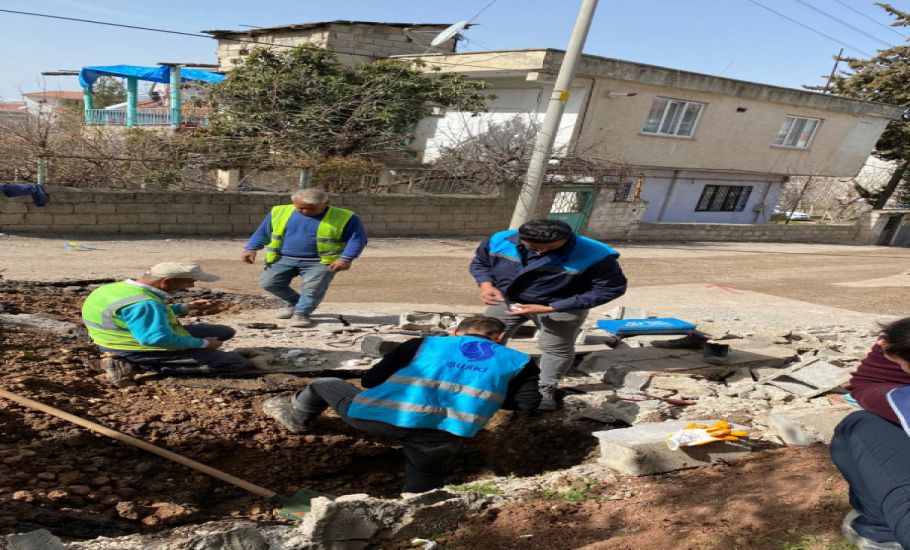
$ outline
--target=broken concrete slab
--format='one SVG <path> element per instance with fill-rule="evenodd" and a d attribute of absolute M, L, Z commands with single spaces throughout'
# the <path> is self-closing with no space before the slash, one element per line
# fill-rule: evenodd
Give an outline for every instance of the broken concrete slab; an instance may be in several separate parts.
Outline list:
<path fill-rule="evenodd" d="M 788 445 L 804 446 L 820 442 L 825 444 L 829 444 L 835 428 L 845 416 L 857 410 L 849 406 L 811 406 L 789 407 L 776 407 L 771 410 L 768 416 L 768 426 L 771 432 L 779 437 Z"/>
<path fill-rule="evenodd" d="M 704 380 L 699 380 L 686 376 L 669 376 L 664 374 L 652 377 L 647 387 L 652 388 L 674 391 L 681 397 L 686 398 L 696 398 L 716 395 L 716 390 L 713 384 Z"/>
<path fill-rule="evenodd" d="M 622 422 L 633 426 L 639 424 L 660 422 L 672 417 L 672 407 L 657 399 L 651 399 L 639 401 L 632 401 L 615 398 L 603 401 L 602 408 L 608 422 Z"/>
<path fill-rule="evenodd" d="M 585 357 L 574 370 L 589 375 L 602 375 L 619 367 L 624 367 L 658 372 L 667 371 L 696 369 L 706 365 L 699 360 L 700 354 L 694 353 L 687 350 L 673 350 L 650 347 L 640 348 L 619 348 L 592 353 Z"/>
<path fill-rule="evenodd" d="M 414 335 L 392 334 L 384 334 L 380 335 L 369 335 L 364 337 L 361 341 L 361 351 L 365 354 L 374 357 L 381 357 L 385 354 L 391 352 L 401 344 L 416 337 Z"/>
<path fill-rule="evenodd" d="M 662 473 L 712 464 L 718 462 L 727 462 L 745 457 L 751 452 L 751 448 L 744 442 L 718 442 L 671 451 L 666 444 L 667 436 L 692 422 L 691 420 L 675 420 L 658 423 L 640 424 L 629 428 L 595 432 L 593 435 L 599 439 L 601 455 L 599 462 L 622 473 L 639 476 Z M 703 424 L 711 424 L 718 420 L 698 420 Z"/>
<path fill-rule="evenodd" d="M 839 367 L 823 361 L 816 361 L 801 368 L 782 376 L 776 377 L 766 383 L 772 385 L 804 398 L 810 398 L 831 390 L 848 382 L 850 377 L 850 369 Z"/>
<path fill-rule="evenodd" d="M 781 368 L 797 360 L 798 356 L 797 352 L 790 348 L 768 342 L 743 338 L 723 339 L 722 343 L 730 346 L 729 359 L 726 365 L 741 368 L 765 367 L 772 368 Z"/>

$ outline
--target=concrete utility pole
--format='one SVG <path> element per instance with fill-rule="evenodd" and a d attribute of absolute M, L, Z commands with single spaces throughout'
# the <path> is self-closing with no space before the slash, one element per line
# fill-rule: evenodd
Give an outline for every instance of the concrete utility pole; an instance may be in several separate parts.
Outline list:
<path fill-rule="evenodd" d="M 515 229 L 525 222 L 530 220 L 535 213 L 539 194 L 561 118 L 570 95 L 570 89 L 577 63 L 582 53 L 583 48 L 597 4 L 597 0 L 583 0 L 572 34 L 551 95 L 543 123 L 537 135 L 525 182 L 522 186 L 509 228 Z"/>

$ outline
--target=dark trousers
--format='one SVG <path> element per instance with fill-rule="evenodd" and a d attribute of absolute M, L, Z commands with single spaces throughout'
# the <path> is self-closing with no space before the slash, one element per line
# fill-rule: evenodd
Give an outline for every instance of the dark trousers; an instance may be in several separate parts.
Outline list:
<path fill-rule="evenodd" d="M 385 423 L 349 417 L 347 413 L 352 400 L 362 390 L 338 378 L 319 378 L 310 383 L 308 387 L 297 392 L 291 399 L 292 407 L 310 419 L 314 418 L 330 406 L 348 424 L 361 431 L 392 440 L 402 445 L 406 461 L 406 482 L 403 492 L 420 493 L 443 486 L 449 464 L 462 445 L 464 438 L 440 430 L 405 428 Z"/>
<path fill-rule="evenodd" d="M 238 371 L 250 365 L 248 359 L 236 353 L 218 350 L 189 349 L 185 350 L 118 353 L 119 358 L 126 361 L 144 371 L 154 371 L 164 375 L 172 374 L 181 375 L 216 374 Z M 233 337 L 236 331 L 229 326 L 197 323 L 182 327 L 193 336 L 199 338 L 214 337 L 224 341 Z"/>
<path fill-rule="evenodd" d="M 849 484 L 849 498 L 851 506 L 861 514 L 851 525 L 861 535 L 876 542 L 897 541 L 905 548 L 910 548 L 910 438 L 902 428 L 868 411 L 858 411 L 847 416 L 837 427 L 830 445 L 830 452 L 833 461 Z"/>

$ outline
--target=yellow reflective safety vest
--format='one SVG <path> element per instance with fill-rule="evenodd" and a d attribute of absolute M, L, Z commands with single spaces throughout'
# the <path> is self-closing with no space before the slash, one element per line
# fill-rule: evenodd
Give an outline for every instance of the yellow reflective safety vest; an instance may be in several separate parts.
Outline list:
<path fill-rule="evenodd" d="M 347 243 L 342 240 L 343 231 L 348 222 L 354 215 L 352 211 L 332 206 L 328 206 L 319 224 L 317 232 L 317 250 L 322 264 L 330 264 L 339 258 Z M 296 210 L 295 205 L 277 205 L 271 209 L 271 239 L 266 249 L 265 264 L 275 263 L 280 257 L 281 245 L 288 220 Z"/>
<path fill-rule="evenodd" d="M 162 297 L 149 290 L 122 282 L 117 282 L 101 286 L 91 293 L 82 306 L 82 319 L 90 337 L 96 345 L 106 348 L 121 350 L 140 351 L 167 351 L 171 348 L 166 348 L 143 345 L 135 339 L 125 322 L 117 315 L 121 308 L 141 301 L 150 300 L 160 302 L 167 310 L 169 324 L 174 333 L 183 336 L 191 336 L 180 324 L 177 317 Z"/>

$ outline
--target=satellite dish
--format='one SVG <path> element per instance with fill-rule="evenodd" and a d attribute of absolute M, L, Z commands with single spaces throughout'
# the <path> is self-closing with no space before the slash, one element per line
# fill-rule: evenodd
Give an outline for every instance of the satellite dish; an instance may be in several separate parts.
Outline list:
<path fill-rule="evenodd" d="M 430 43 L 431 46 L 435 47 L 449 40 L 459 32 L 469 25 L 469 21 L 460 21 L 450 26 L 437 35 Z"/>

